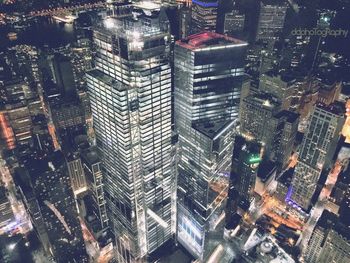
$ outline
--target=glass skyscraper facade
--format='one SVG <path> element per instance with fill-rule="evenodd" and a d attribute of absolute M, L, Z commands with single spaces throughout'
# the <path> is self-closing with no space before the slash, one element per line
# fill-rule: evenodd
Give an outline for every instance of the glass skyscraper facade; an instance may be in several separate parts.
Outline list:
<path fill-rule="evenodd" d="M 344 123 L 344 111 L 341 105 L 335 104 L 328 106 L 320 105 L 315 106 L 307 131 L 304 136 L 299 152 L 299 156 L 289 195 L 287 198 L 291 197 L 291 199 L 303 208 L 308 209 L 313 195 L 315 192 L 319 178 L 323 169 L 327 169 L 330 165 L 335 153 L 338 140 L 339 140 L 341 129 Z"/>
<path fill-rule="evenodd" d="M 105 194 L 111 227 L 116 237 L 117 262 L 134 262 L 154 251 L 171 238 L 175 232 L 176 212 L 176 175 L 172 156 L 171 131 L 171 83 L 170 48 L 172 42 L 166 14 L 152 5 L 152 9 L 134 8 L 129 16 L 106 18 L 101 25 L 94 30 L 94 41 L 97 51 L 94 69 L 88 73 L 87 78 L 97 144 L 102 156 L 105 179 Z"/>
<path fill-rule="evenodd" d="M 215 218 L 222 213 L 222 204 L 227 195 L 229 171 L 231 163 L 233 135 L 238 117 L 241 87 L 244 73 L 244 63 L 245 51 L 247 43 L 215 33 L 208 32 L 191 36 L 176 43 L 175 54 L 175 124 L 179 137 L 180 159 L 178 169 L 178 227 L 177 232 L 179 242 L 183 245 L 195 256 L 201 259 L 205 258 L 207 253 L 212 252 L 207 247 L 209 239 L 207 235 L 215 225 Z"/>

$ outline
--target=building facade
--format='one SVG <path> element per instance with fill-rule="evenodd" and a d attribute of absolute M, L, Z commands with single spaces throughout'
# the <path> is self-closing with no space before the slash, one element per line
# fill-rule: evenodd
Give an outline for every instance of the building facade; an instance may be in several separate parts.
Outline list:
<path fill-rule="evenodd" d="M 217 23 L 218 9 L 219 4 L 217 0 L 192 0 L 192 10 L 191 14 L 192 20 L 191 32 L 192 34 L 201 33 L 206 31 L 210 31 L 215 32 L 216 30 Z"/>
<path fill-rule="evenodd" d="M 344 123 L 344 113 L 343 106 L 336 104 L 325 106 L 319 104 L 315 107 L 308 125 L 307 131 L 304 136 L 299 152 L 298 164 L 295 169 L 295 172 L 292 183 L 291 194 L 291 199 L 304 209 L 308 209 L 309 206 L 322 170 L 329 167 L 333 158 L 341 129 Z"/>
<path fill-rule="evenodd" d="M 280 35 L 282 32 L 284 27 L 285 19 L 287 8 L 287 3 L 277 3 L 277 1 L 265 0 L 260 3 L 260 13 L 259 17 L 257 35 L 256 39 L 268 42 L 274 43 L 274 41 L 278 40 Z"/>
<path fill-rule="evenodd" d="M 230 172 L 232 148 L 232 140 L 238 119 L 240 95 L 244 72 L 244 62 L 246 46 L 245 42 L 214 33 L 208 32 L 194 35 L 176 43 L 175 52 L 175 124 L 179 137 L 180 156 L 178 182 L 178 227 L 177 232 L 179 242 L 183 245 L 196 257 L 204 259 L 210 251 L 208 233 L 214 225 L 214 218 L 222 212 L 222 203 L 227 195 L 228 185 L 228 180 L 223 177 Z"/>
<path fill-rule="evenodd" d="M 263 143 L 263 145 L 267 154 L 271 154 L 274 137 L 274 132 L 275 128 L 271 121 L 274 115 L 280 111 L 281 105 L 277 98 L 270 94 L 266 93 L 261 93 L 257 94 L 252 94 L 243 99 L 243 102 L 241 106 L 241 121 L 240 119 L 241 126 L 240 126 L 242 134 L 247 137 L 251 137 Z"/>
<path fill-rule="evenodd" d="M 97 146 L 102 154 L 103 168 L 105 175 L 105 194 L 111 227 L 116 237 L 117 255 L 118 262 L 134 262 L 145 257 L 172 238 L 175 231 L 176 209 L 176 176 L 172 157 L 171 130 L 171 81 L 170 48 L 172 41 L 169 31 L 168 20 L 164 12 L 152 6 L 152 11 L 147 6 L 144 10 L 141 3 L 131 15 L 117 18 L 108 16 L 94 31 L 93 36 L 97 51 L 95 62 L 96 67 L 87 74 L 87 79 Z"/>

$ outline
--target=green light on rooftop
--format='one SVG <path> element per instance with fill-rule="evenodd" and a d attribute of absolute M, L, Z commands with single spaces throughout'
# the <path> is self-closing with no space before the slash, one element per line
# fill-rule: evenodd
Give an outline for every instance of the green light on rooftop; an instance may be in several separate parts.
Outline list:
<path fill-rule="evenodd" d="M 248 162 L 251 164 L 259 163 L 261 160 L 260 156 L 254 156 L 250 158 L 249 158 Z"/>

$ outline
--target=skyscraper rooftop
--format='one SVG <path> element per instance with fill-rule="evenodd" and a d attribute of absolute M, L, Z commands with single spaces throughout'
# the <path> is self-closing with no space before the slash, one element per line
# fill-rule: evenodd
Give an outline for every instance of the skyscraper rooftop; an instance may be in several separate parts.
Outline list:
<path fill-rule="evenodd" d="M 247 43 L 243 41 L 234 38 L 219 34 L 211 32 L 203 32 L 205 33 L 201 33 L 189 36 L 189 37 L 182 40 L 177 41 L 177 44 L 185 48 L 190 49 L 196 50 L 208 47 L 218 47 L 222 48 L 228 46 L 243 46 L 247 45 Z"/>

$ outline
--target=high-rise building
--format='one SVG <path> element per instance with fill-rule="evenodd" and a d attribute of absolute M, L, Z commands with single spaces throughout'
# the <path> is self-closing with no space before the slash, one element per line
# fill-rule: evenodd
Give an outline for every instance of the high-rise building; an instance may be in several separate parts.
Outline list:
<path fill-rule="evenodd" d="M 78 217 L 77 209 L 64 156 L 59 150 L 48 156 L 36 158 L 32 158 L 26 167 L 29 172 L 29 182 L 33 189 L 35 197 L 40 208 L 40 212 L 36 210 L 36 206 L 32 211 L 39 217 L 36 223 L 43 222 L 48 238 L 48 244 L 44 246 L 48 246 L 50 252 L 58 263 L 69 262 L 87 262 L 87 256 L 83 239 L 81 226 Z M 26 195 L 26 189 L 22 188 L 24 195 Z M 35 226 L 40 229 L 43 226 Z M 34 200 L 31 204 L 35 204 Z"/>
<path fill-rule="evenodd" d="M 350 237 L 348 228 L 346 226 L 339 222 L 338 217 L 334 214 L 326 210 L 324 210 L 313 231 L 310 239 L 307 246 L 305 257 L 306 262 L 313 263 L 319 262 L 323 263 L 332 262 L 350 262 Z"/>
<path fill-rule="evenodd" d="M 314 109 L 300 148 L 298 161 L 292 183 L 291 195 L 291 199 L 304 209 L 308 209 L 322 170 L 329 167 L 333 158 L 339 138 L 341 129 L 344 123 L 344 106 L 336 103 L 329 106 L 318 104 Z"/>
<path fill-rule="evenodd" d="M 245 21 L 245 14 L 240 13 L 238 10 L 234 10 L 230 13 L 226 13 L 225 15 L 224 26 L 224 33 L 230 35 L 234 36 L 233 35 L 242 33 L 244 29 Z"/>
<path fill-rule="evenodd" d="M 191 32 L 192 34 L 201 33 L 206 31 L 210 31 L 214 32 L 216 31 L 218 12 L 218 8 L 219 4 L 218 0 L 192 0 L 192 23 L 191 28 L 192 28 Z"/>
<path fill-rule="evenodd" d="M 133 262 L 144 257 L 157 249 L 172 238 L 175 232 L 176 212 L 176 178 L 171 140 L 171 79 L 170 50 L 172 39 L 169 33 L 168 19 L 163 10 L 153 4 L 145 6 L 141 2 L 130 16 L 106 18 L 92 33 L 96 47 L 95 69 L 87 73 L 87 79 L 97 146 L 102 154 L 103 168 L 105 175 L 105 194 L 111 227 L 116 237 L 117 257 L 118 262 Z"/>
<path fill-rule="evenodd" d="M 276 97 L 270 94 L 266 93 L 260 93 L 256 94 L 251 94 L 244 99 L 243 98 L 243 103 L 241 106 L 241 121 L 240 119 L 241 127 L 241 132 L 246 136 L 250 136 L 263 143 L 265 150 L 269 155 L 271 151 L 273 143 L 275 126 L 270 124 L 272 124 L 271 120 L 274 115 L 280 111 L 281 104 Z"/>
<path fill-rule="evenodd" d="M 281 108 L 285 110 L 289 110 L 291 104 L 293 93 L 296 89 L 295 85 L 295 78 L 285 75 L 276 74 L 272 71 L 264 73 L 260 77 L 259 89 L 260 91 L 272 94 L 277 97 L 281 104 Z"/>
<path fill-rule="evenodd" d="M 254 141 L 249 141 L 243 137 L 240 136 L 236 136 L 235 139 L 232 160 L 232 167 L 231 172 L 230 181 L 237 190 L 239 194 L 240 198 L 244 199 L 249 201 L 253 193 L 257 175 L 259 164 L 262 159 L 262 150 L 261 146 L 258 142 Z"/>
<path fill-rule="evenodd" d="M 180 8 L 179 13 L 179 38 L 181 39 L 185 38 L 189 36 L 191 31 L 191 10 L 189 7 L 185 6 L 184 6 Z"/>
<path fill-rule="evenodd" d="M 279 37 L 282 32 L 284 27 L 285 19 L 287 8 L 287 3 L 283 1 L 269 0 L 263 0 L 260 4 L 260 11 L 258 24 L 257 35 L 256 39 L 268 42 L 274 42 L 279 39 Z"/>
<path fill-rule="evenodd" d="M 293 151 L 297 133 L 298 132 L 299 114 L 289 111 L 284 110 L 274 115 L 271 121 L 274 126 L 274 130 L 273 151 L 272 149 L 273 154 L 273 158 L 276 162 L 278 169 L 284 169 L 288 164 Z"/>
<path fill-rule="evenodd" d="M 290 111 L 285 110 L 281 110 L 281 101 L 276 97 L 268 93 L 252 93 L 243 100 L 241 106 L 241 131 L 244 136 L 253 137 L 264 145 L 264 155 L 269 159 L 275 161 L 278 169 L 284 168 L 287 164 L 294 148 L 295 139 L 298 129 L 299 119 L 299 115 Z M 283 96 L 283 92 L 275 90 L 276 94 Z"/>
<path fill-rule="evenodd" d="M 210 32 L 197 34 L 176 42 L 175 52 L 175 124 L 179 137 L 179 144 L 182 158 L 179 162 L 178 191 L 178 240 L 195 256 L 202 259 L 210 252 L 208 246 L 209 240 L 208 233 L 214 225 L 209 222 L 223 211 L 222 203 L 227 194 L 228 182 L 220 179 L 230 171 L 233 135 L 238 119 L 241 87 L 244 76 L 244 62 L 247 43 L 233 38 Z"/>
<path fill-rule="evenodd" d="M 102 163 L 98 151 L 95 147 L 90 147 L 82 151 L 81 157 L 83 164 L 88 189 L 90 198 L 88 198 L 89 202 L 86 202 L 89 206 L 87 210 L 88 223 L 91 227 L 94 233 L 98 232 L 108 227 L 108 221 L 107 212 L 103 180 Z M 91 220 L 88 219 L 91 218 Z"/>

